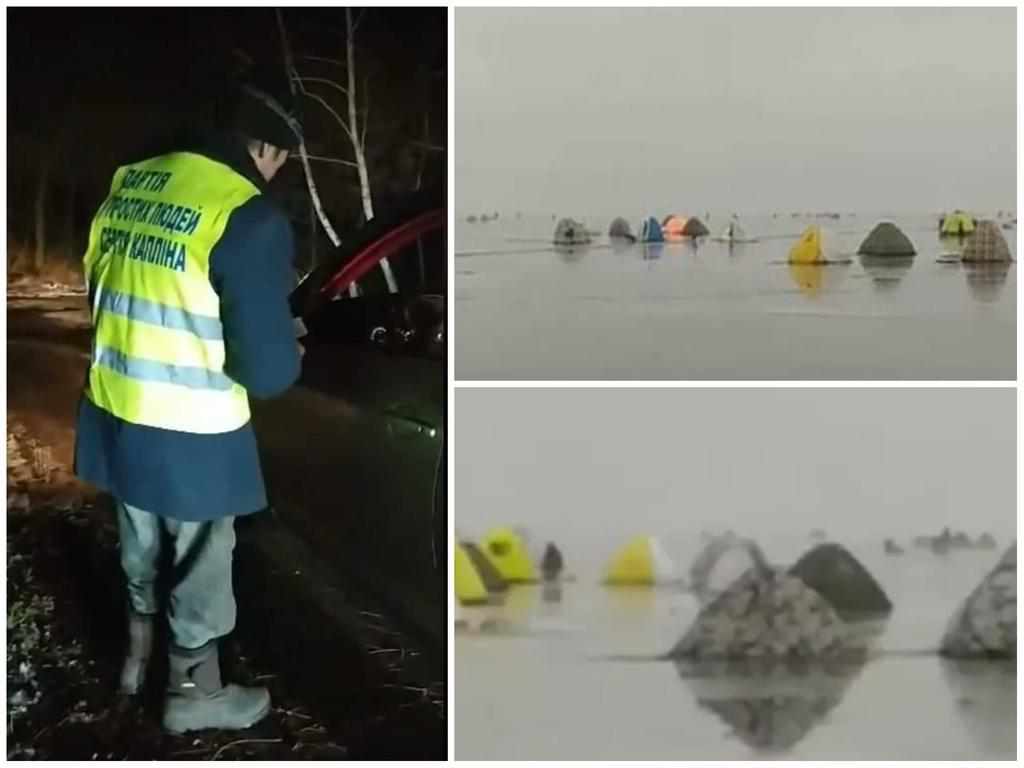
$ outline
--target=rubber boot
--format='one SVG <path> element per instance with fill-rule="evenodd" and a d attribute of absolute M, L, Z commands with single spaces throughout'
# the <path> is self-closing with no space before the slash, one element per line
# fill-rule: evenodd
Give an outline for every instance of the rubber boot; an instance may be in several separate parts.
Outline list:
<path fill-rule="evenodd" d="M 190 651 L 172 647 L 169 657 L 170 666 L 168 687 L 162 724 L 168 732 L 177 733 L 213 728 L 234 730 L 248 728 L 266 716 L 270 710 L 270 696 L 267 689 L 260 687 L 246 687 L 233 684 L 223 685 L 221 680 L 217 642 L 212 642 L 200 650 Z"/>
<path fill-rule="evenodd" d="M 129 608 L 127 617 L 128 633 L 128 649 L 121 672 L 119 686 L 119 693 L 131 696 L 139 694 L 143 689 L 149 659 L 152 651 L 154 627 L 154 617 L 150 615 L 138 614 Z"/>

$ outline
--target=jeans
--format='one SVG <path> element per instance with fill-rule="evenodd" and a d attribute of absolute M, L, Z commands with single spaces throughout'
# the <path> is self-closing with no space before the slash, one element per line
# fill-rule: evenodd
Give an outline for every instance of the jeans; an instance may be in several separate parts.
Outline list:
<path fill-rule="evenodd" d="M 161 546 L 165 534 L 174 556 L 167 558 L 172 569 L 168 617 L 173 643 L 181 649 L 197 649 L 233 631 L 236 618 L 236 607 L 232 583 L 232 555 L 235 543 L 234 517 L 227 517 L 212 521 L 192 522 L 163 518 L 117 500 L 121 564 L 126 577 L 130 608 L 138 614 L 153 615 L 159 611 L 156 584 L 162 557 Z"/>

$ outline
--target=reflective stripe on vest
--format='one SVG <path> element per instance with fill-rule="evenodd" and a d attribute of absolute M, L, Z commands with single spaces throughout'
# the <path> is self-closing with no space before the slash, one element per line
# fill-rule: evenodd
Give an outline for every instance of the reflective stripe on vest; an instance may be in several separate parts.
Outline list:
<path fill-rule="evenodd" d="M 203 315 L 116 291 L 103 291 L 98 287 L 99 309 L 128 317 L 133 320 L 163 327 L 184 330 L 204 339 L 223 340 L 223 328 L 219 317 Z"/>
<path fill-rule="evenodd" d="M 221 433 L 240 428 L 250 419 L 246 390 L 224 372 L 225 352 L 219 299 L 208 278 L 211 252 L 222 236 L 231 212 L 260 192 L 253 183 L 225 165 L 194 153 L 173 153 L 117 170 L 110 194 L 93 220 L 85 262 L 86 277 L 93 294 L 94 349 L 86 394 L 95 405 L 128 422 L 184 432 Z"/>

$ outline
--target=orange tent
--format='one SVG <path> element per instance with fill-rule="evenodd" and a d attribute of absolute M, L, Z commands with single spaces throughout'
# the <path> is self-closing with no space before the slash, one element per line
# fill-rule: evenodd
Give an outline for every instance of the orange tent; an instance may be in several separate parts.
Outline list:
<path fill-rule="evenodd" d="M 679 215 L 669 215 L 664 221 L 662 227 L 665 241 L 676 241 L 684 239 L 685 235 L 684 231 L 687 223 L 687 218 Z"/>

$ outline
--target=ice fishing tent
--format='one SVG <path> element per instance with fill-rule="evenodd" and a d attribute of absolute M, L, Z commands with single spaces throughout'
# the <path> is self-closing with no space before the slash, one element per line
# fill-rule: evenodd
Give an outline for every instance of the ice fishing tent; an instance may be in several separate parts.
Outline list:
<path fill-rule="evenodd" d="M 976 230 L 966 242 L 961 259 L 966 262 L 1008 262 L 1013 261 L 1007 242 L 996 222 L 989 220 L 983 220 L 977 226 Z"/>
<path fill-rule="evenodd" d="M 943 217 L 940 223 L 940 231 L 942 235 L 951 235 L 958 236 L 967 235 L 975 231 L 976 226 L 976 222 L 974 218 L 962 211 L 958 210 L 944 217 Z"/>
<path fill-rule="evenodd" d="M 876 225 L 861 244 L 858 250 L 858 254 L 877 256 L 914 256 L 917 252 L 908 237 L 893 223 L 886 220 Z"/>
<path fill-rule="evenodd" d="M 591 239 L 589 233 L 583 224 L 570 218 L 564 218 L 559 220 L 556 226 L 553 240 L 555 245 L 583 245 L 589 243 Z"/>
<path fill-rule="evenodd" d="M 609 562 L 604 580 L 604 584 L 616 586 L 653 585 L 673 582 L 676 578 L 674 565 L 657 538 L 650 536 L 637 536 L 629 541 L 614 554 Z"/>
<path fill-rule="evenodd" d="M 456 596 L 460 603 L 469 605 L 486 603 L 489 595 L 488 591 L 479 572 L 478 572 L 465 548 L 462 544 L 456 544 L 454 551 L 454 584 Z"/>
<path fill-rule="evenodd" d="M 689 571 L 691 589 L 703 600 L 707 600 L 721 593 L 749 570 L 761 567 L 767 562 L 757 543 L 730 533 L 711 538 L 695 559 Z"/>
<path fill-rule="evenodd" d="M 609 237 L 613 239 L 620 239 L 632 241 L 636 239 L 632 232 L 628 221 L 621 217 L 617 217 L 611 223 L 609 229 Z"/>
<path fill-rule="evenodd" d="M 643 243 L 659 243 L 664 242 L 664 238 L 662 229 L 656 218 L 651 216 L 644 221 L 641 227 L 641 233 L 640 238 Z"/>
<path fill-rule="evenodd" d="M 817 225 L 811 225 L 806 228 L 801 236 L 789 251 L 788 260 L 790 264 L 824 264 L 839 261 L 838 244 L 833 234 L 828 230 Z"/>
<path fill-rule="evenodd" d="M 685 230 L 687 222 L 687 218 L 679 215 L 669 215 L 662 221 L 662 229 L 665 241 L 676 241 L 685 238 Z"/>
<path fill-rule="evenodd" d="M 511 584 L 536 582 L 538 578 L 537 570 L 522 536 L 511 528 L 501 527 L 491 530 L 481 541 L 481 549 L 490 562 L 494 565 L 503 580 Z"/>
<path fill-rule="evenodd" d="M 720 235 L 713 237 L 716 241 L 733 243 L 746 242 L 752 242 L 755 240 L 749 237 L 738 221 L 734 217 L 725 228 Z"/>
<path fill-rule="evenodd" d="M 682 235 L 689 237 L 697 237 L 709 235 L 709 230 L 705 224 L 697 217 L 691 217 L 686 220 Z"/>
<path fill-rule="evenodd" d="M 809 587 L 826 599 L 840 617 L 844 619 L 870 614 L 888 613 L 892 608 L 892 604 L 882 588 L 870 573 L 848 550 L 836 543 L 824 543 L 813 548 L 802 556 L 789 570 L 790 574 L 798 577 Z"/>
<path fill-rule="evenodd" d="M 494 565 L 474 542 L 464 541 L 458 545 L 463 548 L 483 582 L 488 592 L 495 593 L 507 591 L 508 585 Z"/>

